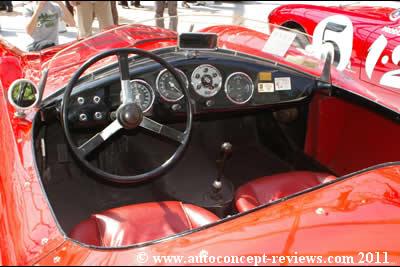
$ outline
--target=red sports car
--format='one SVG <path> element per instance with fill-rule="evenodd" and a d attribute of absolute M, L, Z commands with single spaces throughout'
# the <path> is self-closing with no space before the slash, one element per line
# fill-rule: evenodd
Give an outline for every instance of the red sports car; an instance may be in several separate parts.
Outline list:
<path fill-rule="evenodd" d="M 269 23 L 297 30 L 313 36 L 313 45 L 317 47 L 322 45 L 331 47 L 334 52 L 334 63 L 339 71 L 346 69 L 356 72 L 360 79 L 383 88 L 397 92 L 400 88 L 400 71 L 399 67 L 400 59 L 400 9 L 384 7 L 354 6 L 350 4 L 342 6 L 320 6 L 304 4 L 281 5 L 269 14 Z M 305 43 L 309 40 L 305 39 Z"/>
<path fill-rule="evenodd" d="M 154 21 L 117 27 L 83 40 L 33 53 L 25 53 L 2 41 L 0 45 L 0 207 L 0 265 L 165 265 L 212 264 L 269 265 L 400 264 L 400 191 L 399 134 L 400 94 L 359 78 L 351 67 L 339 68 L 340 63 L 331 67 L 332 55 L 328 47 L 313 42 L 312 37 L 298 32 L 243 18 L 239 27 L 222 21 L 219 26 L 201 24 L 217 18 L 178 17 L 180 28 L 178 32 L 155 27 Z M 309 42 L 299 46 L 299 40 Z"/>

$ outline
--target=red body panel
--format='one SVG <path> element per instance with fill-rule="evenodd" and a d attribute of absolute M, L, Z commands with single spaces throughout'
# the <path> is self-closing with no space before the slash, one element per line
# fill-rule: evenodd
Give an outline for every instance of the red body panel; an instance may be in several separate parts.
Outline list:
<path fill-rule="evenodd" d="M 0 265 L 21 264 L 39 264 L 43 265 L 66 264 L 78 265 L 109 264 L 132 265 L 138 263 L 136 255 L 142 251 L 152 255 L 198 255 L 203 248 L 211 255 L 261 255 L 265 253 L 272 255 L 292 255 L 296 252 L 308 255 L 357 255 L 358 251 L 388 251 L 392 262 L 400 264 L 399 256 L 400 240 L 394 233 L 398 233 L 400 224 L 400 204 L 399 200 L 400 184 L 400 166 L 387 167 L 361 174 L 311 192 L 195 233 L 178 237 L 162 242 L 137 248 L 129 248 L 121 250 L 107 250 L 91 249 L 78 244 L 66 238 L 59 228 L 40 184 L 40 178 L 35 166 L 32 138 L 32 119 L 35 113 L 29 114 L 26 120 L 14 118 L 12 109 L 6 101 L 7 86 L 11 80 L 22 76 L 38 80 L 41 67 L 59 47 L 47 51 L 43 54 L 21 54 L 16 51 L 9 51 L 3 47 L 1 55 L 16 55 L 17 61 L 2 57 L 1 60 L 10 60 L 10 67 L 14 69 L 13 74 L 3 67 L 0 71 L 0 78 L 6 77 L 0 89 L 0 150 L 3 155 L 0 159 Z M 244 29 L 227 27 L 225 34 L 237 37 L 226 45 L 235 45 L 239 51 L 254 53 L 254 48 L 261 44 L 259 38 L 253 34 L 236 34 Z M 382 104 L 399 111 L 400 107 L 399 95 L 393 93 L 381 99 Z M 336 82 L 351 85 L 346 87 L 364 92 L 366 87 L 354 80 L 340 79 Z M 172 40 L 164 42 L 147 42 L 138 47 L 153 49 L 173 44 Z M 47 95 L 58 89 L 56 81 L 51 81 L 48 88 Z M 73 67 L 58 78 L 68 80 L 74 69 Z M 325 212 L 320 214 L 315 211 L 319 208 L 323 208 Z M 78 54 L 77 57 L 87 58 L 88 54 Z M 105 41 L 113 42 L 112 35 Z"/>
<path fill-rule="evenodd" d="M 338 98 L 329 96 L 322 94 L 317 94 L 313 100 L 310 109 L 310 113 L 308 125 L 308 131 L 305 149 L 306 153 L 316 159 L 324 165 L 328 167 L 338 175 L 343 175 L 375 165 L 387 162 L 399 161 L 399 156 L 400 144 L 397 140 L 400 133 L 400 129 L 398 123 L 384 117 L 377 113 Z"/>
<path fill-rule="evenodd" d="M 32 143 L 31 122 L 22 120 L 15 120 L 8 116 L 14 113 L 8 113 L 5 92 L 1 87 L 0 94 L 0 127 L 1 131 L 0 140 L 0 150 L 2 154 L 0 158 L 0 219 L 0 244 L 1 256 L 0 261 L 1 265 L 8 265 L 31 264 L 37 261 L 47 253 L 58 247 L 64 240 L 56 225 L 53 215 L 50 210 L 44 193 L 40 185 L 33 156 Z"/>

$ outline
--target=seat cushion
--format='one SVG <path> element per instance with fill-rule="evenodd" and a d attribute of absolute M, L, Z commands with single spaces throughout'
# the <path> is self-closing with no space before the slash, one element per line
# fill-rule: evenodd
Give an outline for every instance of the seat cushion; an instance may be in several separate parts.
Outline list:
<path fill-rule="evenodd" d="M 264 177 L 253 180 L 242 186 L 236 191 L 235 199 L 236 207 L 239 212 L 247 211 L 261 205 L 274 201 L 278 199 L 301 191 L 336 178 L 336 177 L 327 173 L 323 173 L 304 171 L 293 171 Z"/>
<path fill-rule="evenodd" d="M 124 246 L 158 239 L 179 233 L 183 231 L 192 229 L 215 222 L 220 219 L 216 215 L 205 209 L 192 205 L 174 201 L 168 202 L 160 202 L 137 204 L 111 209 L 101 213 L 92 215 L 89 219 L 82 222 L 75 227 L 71 232 L 70 237 L 86 244 L 99 246 L 110 247 Z"/>

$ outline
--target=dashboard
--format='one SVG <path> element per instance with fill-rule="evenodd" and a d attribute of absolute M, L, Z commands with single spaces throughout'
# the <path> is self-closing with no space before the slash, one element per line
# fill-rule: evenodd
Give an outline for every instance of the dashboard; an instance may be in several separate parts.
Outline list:
<path fill-rule="evenodd" d="M 236 111 L 258 108 L 266 108 L 278 104 L 300 101 L 308 97 L 311 93 L 316 84 L 315 78 L 262 59 L 226 50 L 206 51 L 179 51 L 175 49 L 165 49 L 158 54 L 166 60 L 176 68 L 184 84 L 189 88 L 190 96 L 194 109 L 194 114 Z M 73 89 L 69 118 L 72 127 L 85 127 L 106 124 L 115 118 L 115 112 L 120 104 L 120 95 L 121 87 L 117 64 L 106 67 L 87 77 L 82 77 L 78 85 Z M 130 89 L 134 91 L 137 102 L 147 116 L 177 116 L 185 114 L 186 100 L 178 83 L 171 73 L 155 62 L 145 59 L 130 59 Z"/>

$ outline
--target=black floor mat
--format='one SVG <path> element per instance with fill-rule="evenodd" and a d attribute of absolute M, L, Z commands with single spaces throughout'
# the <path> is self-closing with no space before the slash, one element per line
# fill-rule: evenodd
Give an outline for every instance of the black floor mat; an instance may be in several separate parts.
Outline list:
<path fill-rule="evenodd" d="M 66 149 L 62 131 L 58 124 L 51 125 L 47 131 L 48 163 L 48 169 L 43 176 L 50 201 L 62 227 L 68 233 L 74 225 L 87 218 L 93 213 L 128 204 L 167 200 L 179 200 L 195 204 L 202 200 L 211 189 L 212 183 L 216 177 L 216 161 L 222 142 L 231 142 L 233 146 L 233 154 L 226 166 L 225 177 L 234 184 L 235 188 L 248 181 L 258 177 L 291 170 L 291 166 L 278 158 L 259 143 L 254 116 L 236 117 L 227 119 L 203 121 L 194 123 L 192 136 L 189 147 L 181 161 L 164 176 L 147 183 L 128 185 L 121 185 L 105 182 L 97 178 L 78 166 Z M 161 163 L 170 156 L 176 146 L 148 134 L 144 129 L 141 132 L 128 137 L 122 135 L 115 138 L 114 143 L 110 142 L 106 144 L 95 161 L 102 168 L 124 173 L 139 172 Z"/>

